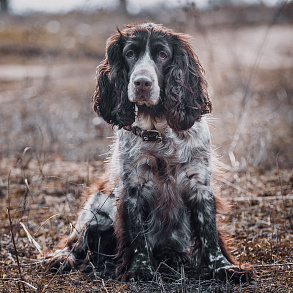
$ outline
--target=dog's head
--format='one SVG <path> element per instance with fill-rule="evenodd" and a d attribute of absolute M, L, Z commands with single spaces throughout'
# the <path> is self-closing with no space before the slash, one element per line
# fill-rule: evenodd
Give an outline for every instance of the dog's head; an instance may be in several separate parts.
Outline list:
<path fill-rule="evenodd" d="M 191 48 L 186 35 L 175 33 L 171 30 L 160 25 L 149 23 L 145 23 L 137 25 L 128 25 L 122 30 L 113 35 L 108 39 L 106 56 L 99 66 L 97 73 L 97 86 L 93 98 L 95 111 L 104 118 L 106 122 L 123 128 L 132 125 L 135 120 L 135 104 L 140 112 L 147 112 L 155 118 L 164 116 L 169 126 L 174 130 L 179 131 L 188 129 L 205 114 L 211 112 L 212 105 L 207 92 L 207 84 L 203 75 L 203 69 L 197 57 Z"/>

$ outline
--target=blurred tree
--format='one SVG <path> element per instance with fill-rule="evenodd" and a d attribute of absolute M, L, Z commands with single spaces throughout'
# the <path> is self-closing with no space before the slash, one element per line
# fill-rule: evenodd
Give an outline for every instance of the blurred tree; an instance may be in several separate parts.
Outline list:
<path fill-rule="evenodd" d="M 0 12 L 3 13 L 3 12 L 6 13 L 8 12 L 8 0 L 0 0 Z"/>
<path fill-rule="evenodd" d="M 124 13 L 127 14 L 127 0 L 120 0 L 119 10 Z"/>

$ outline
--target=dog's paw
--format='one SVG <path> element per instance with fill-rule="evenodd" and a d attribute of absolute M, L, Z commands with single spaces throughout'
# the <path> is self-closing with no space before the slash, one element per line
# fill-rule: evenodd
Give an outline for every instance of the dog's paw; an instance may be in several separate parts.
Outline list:
<path fill-rule="evenodd" d="M 76 260 L 73 254 L 66 248 L 65 248 L 61 250 L 57 250 L 53 252 L 48 252 L 45 254 L 39 254 L 38 259 L 43 261 L 43 262 L 46 267 L 46 271 L 54 273 L 58 272 L 59 273 L 68 272 L 75 268 L 76 266 Z"/>
<path fill-rule="evenodd" d="M 156 251 L 154 251 L 154 258 L 156 259 L 157 263 L 159 262 L 163 262 L 169 266 L 173 266 L 174 267 L 183 265 L 187 263 L 190 263 L 190 259 L 191 259 L 188 253 L 183 252 L 179 252 L 171 249 L 166 248 Z"/>
<path fill-rule="evenodd" d="M 254 279 L 254 274 L 252 268 L 249 266 L 244 266 L 228 265 L 230 266 L 225 266 L 216 268 L 212 270 L 210 270 L 210 278 L 214 278 L 222 281 L 236 283 L 234 284 L 245 283 L 252 284 L 252 285 L 256 284 L 255 280 Z"/>
<path fill-rule="evenodd" d="M 152 280 L 154 273 L 153 268 L 151 263 L 145 255 L 141 253 L 138 253 L 128 269 L 126 266 L 121 265 L 118 269 L 118 280 L 125 281 L 137 281 L 141 280 L 148 281 Z"/>
<path fill-rule="evenodd" d="M 134 281 L 150 281 L 153 279 L 154 273 L 153 269 L 152 268 L 148 266 L 149 267 L 142 267 L 138 268 L 135 270 L 131 270 L 119 275 L 118 278 L 118 280 L 125 282 Z"/>
<path fill-rule="evenodd" d="M 240 283 L 247 283 L 253 285 L 257 284 L 256 283 L 256 281 L 254 279 L 254 274 L 252 268 L 248 266 L 244 267 L 246 266 L 240 267 L 242 266 L 231 266 L 231 267 L 223 269 L 222 271 L 218 272 L 218 275 L 222 276 L 222 279 L 225 280 L 239 284 Z"/>

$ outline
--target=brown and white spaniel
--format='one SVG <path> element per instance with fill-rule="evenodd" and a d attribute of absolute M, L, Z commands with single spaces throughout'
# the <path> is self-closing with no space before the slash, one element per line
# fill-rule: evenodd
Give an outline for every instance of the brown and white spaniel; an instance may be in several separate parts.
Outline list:
<path fill-rule="evenodd" d="M 107 162 L 107 173 L 91 187 L 86 203 L 78 216 L 76 229 L 69 237 L 62 240 L 58 245 L 51 260 L 51 266 L 56 267 L 61 266 L 63 271 L 78 266 L 90 259 L 98 272 L 104 270 L 108 261 L 117 264 L 117 277 L 122 280 L 137 279 L 151 280 L 159 264 L 163 262 L 175 268 L 182 264 L 193 268 L 194 272 L 200 272 L 204 266 L 211 276 L 222 278 L 233 275 L 239 276 L 243 273 L 227 248 L 224 235 L 216 221 L 216 215 L 221 202 L 213 193 L 210 186 L 211 166 L 210 132 L 204 115 L 211 112 L 212 105 L 207 92 L 207 83 L 204 77 L 202 66 L 188 41 L 188 36 L 154 23 L 144 23 L 135 25 L 128 25 L 123 29 L 118 31 L 108 39 L 106 56 L 99 66 L 97 72 L 97 86 L 93 97 L 94 109 L 106 122 L 116 127 L 115 138 L 112 155 Z"/>

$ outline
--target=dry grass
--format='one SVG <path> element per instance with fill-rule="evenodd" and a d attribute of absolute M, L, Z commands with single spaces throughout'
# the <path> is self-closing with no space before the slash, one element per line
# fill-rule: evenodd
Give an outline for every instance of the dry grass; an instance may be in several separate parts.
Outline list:
<path fill-rule="evenodd" d="M 32 158 L 26 166 L 22 167 L 21 162 L 6 159 L 1 161 L 2 192 L 0 213 L 2 226 L 0 230 L 1 242 L 0 274 L 1 278 L 0 289 L 4 292 L 17 292 L 20 278 L 15 251 L 12 241 L 7 211 L 7 197 L 8 179 L 5 175 L 11 166 L 15 166 L 11 171 L 9 182 L 10 211 L 17 252 L 24 281 L 33 286 L 36 290 L 31 289 L 26 285 L 27 291 L 38 292 L 108 292 L 166 292 L 212 292 L 280 292 L 289 292 L 293 282 L 293 223 L 292 192 L 293 172 L 288 170 L 259 172 L 252 169 L 238 173 L 227 171 L 225 177 L 219 177 L 215 178 L 218 188 L 217 192 L 232 202 L 232 210 L 223 220 L 229 227 L 229 233 L 233 238 L 232 243 L 235 248 L 233 253 L 241 262 L 249 262 L 255 266 L 257 285 L 242 286 L 205 280 L 193 279 L 192 274 L 186 280 L 181 272 L 172 276 L 173 282 L 169 283 L 157 275 L 153 282 L 139 283 L 123 283 L 101 279 L 92 273 L 92 277 L 74 270 L 70 274 L 56 275 L 45 273 L 45 266 L 37 259 L 38 251 L 35 245 L 29 241 L 28 236 L 20 222 L 24 225 L 30 234 L 43 249 L 51 249 L 63 235 L 70 233 L 77 211 L 81 205 L 80 194 L 85 188 L 88 182 L 101 174 L 102 167 L 100 163 L 92 164 L 74 163 L 57 160 L 52 161 L 48 159 L 40 164 L 36 158 Z"/>

